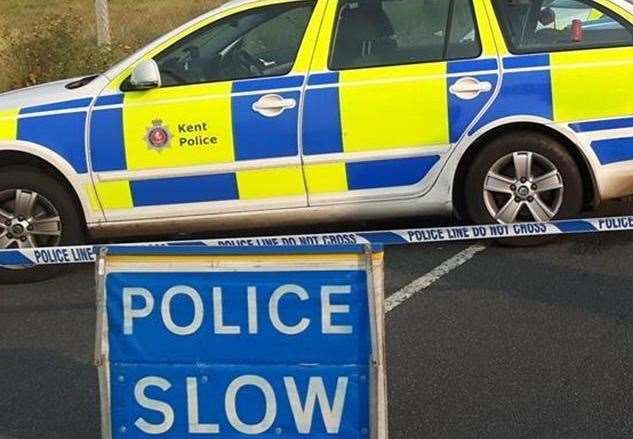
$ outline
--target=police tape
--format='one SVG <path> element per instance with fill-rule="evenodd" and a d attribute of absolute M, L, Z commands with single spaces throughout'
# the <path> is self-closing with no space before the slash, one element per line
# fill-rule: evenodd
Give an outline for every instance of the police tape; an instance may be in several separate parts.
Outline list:
<path fill-rule="evenodd" d="M 521 223 L 506 225 L 501 224 L 426 228 L 361 232 L 345 232 L 276 236 L 190 240 L 117 244 L 107 245 L 108 247 L 151 246 L 182 246 L 233 247 L 283 247 L 333 245 L 380 244 L 389 246 L 412 244 L 480 240 L 494 240 L 506 238 L 531 237 L 625 231 L 633 230 L 633 216 L 621 216 L 585 219 L 561 220 L 545 223 Z M 84 245 L 80 246 L 10 249 L 0 250 L 0 267 L 11 268 L 29 268 L 42 265 L 79 264 L 95 262 L 100 247 L 105 245 Z"/>

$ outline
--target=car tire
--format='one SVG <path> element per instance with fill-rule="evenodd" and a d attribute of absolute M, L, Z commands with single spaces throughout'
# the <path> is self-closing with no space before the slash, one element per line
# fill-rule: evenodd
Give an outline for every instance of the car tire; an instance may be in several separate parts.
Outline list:
<path fill-rule="evenodd" d="M 13 166 L 0 169 L 0 208 L 4 208 L 0 213 L 1 218 L 0 235 L 5 240 L 0 240 L 1 248 L 20 249 L 19 245 L 27 245 L 39 243 L 44 245 L 30 245 L 41 247 L 52 245 L 59 246 L 79 245 L 85 241 L 84 225 L 79 208 L 66 188 L 55 178 L 42 172 L 41 170 L 26 166 Z M 49 279 L 63 270 L 63 266 L 41 266 L 27 269 L 21 268 L 12 269 L 0 268 L 0 284 L 32 283 Z M 19 241 L 13 234 L 8 234 L 9 224 L 5 214 L 10 213 L 14 222 L 18 220 L 18 211 L 25 211 L 26 207 L 18 208 L 17 198 L 23 201 L 20 206 L 32 205 L 31 232 L 24 232 Z M 16 193 L 11 201 L 11 191 Z M 12 238 L 13 242 L 8 241 L 7 235 Z M 24 218 L 28 225 L 30 219 Z M 13 211 L 10 210 L 13 202 Z M 12 226 L 10 231 L 15 231 Z"/>
<path fill-rule="evenodd" d="M 565 147 L 552 138 L 542 134 L 529 131 L 521 131 L 503 135 L 486 145 L 475 158 L 466 176 L 464 200 L 467 214 L 470 220 L 477 224 L 484 224 L 524 222 L 542 222 L 577 217 L 583 208 L 583 181 L 576 163 Z M 516 238 L 502 241 L 503 244 L 523 246 L 540 244 L 548 240 L 545 238 Z"/>

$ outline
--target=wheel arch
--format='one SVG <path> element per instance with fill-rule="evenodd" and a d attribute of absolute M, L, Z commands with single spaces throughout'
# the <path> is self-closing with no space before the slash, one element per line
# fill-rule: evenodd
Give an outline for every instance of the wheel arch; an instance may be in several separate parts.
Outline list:
<path fill-rule="evenodd" d="M 494 138 L 514 132 L 522 132 L 529 131 L 545 135 L 559 142 L 571 155 L 580 171 L 583 183 L 583 201 L 584 207 L 594 207 L 598 205 L 600 200 L 596 178 L 589 161 L 578 144 L 571 138 L 564 133 L 550 126 L 535 122 L 510 122 L 484 131 L 472 141 L 461 156 L 453 177 L 452 194 L 454 209 L 460 217 L 465 217 L 464 186 L 469 165 L 480 151 Z"/>
<path fill-rule="evenodd" d="M 0 169 L 13 166 L 24 166 L 34 168 L 54 178 L 63 186 L 66 188 L 81 216 L 82 223 L 86 227 L 89 216 L 91 212 L 89 208 L 89 200 L 86 199 L 86 195 L 82 189 L 83 184 L 80 177 L 68 163 L 60 157 L 55 157 L 55 153 L 38 154 L 38 151 L 24 145 L 6 145 L 0 144 Z"/>

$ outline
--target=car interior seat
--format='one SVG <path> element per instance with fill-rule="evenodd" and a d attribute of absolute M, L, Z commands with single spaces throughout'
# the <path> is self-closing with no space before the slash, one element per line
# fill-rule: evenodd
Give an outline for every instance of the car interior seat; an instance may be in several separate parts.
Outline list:
<path fill-rule="evenodd" d="M 376 64 L 386 64 L 397 47 L 397 42 L 393 39 L 394 29 L 389 18 L 378 1 L 364 1 L 362 2 L 351 2 L 344 5 L 340 10 L 340 15 L 335 44 L 334 56 L 332 60 L 335 66 L 342 66 L 351 67 Z"/>

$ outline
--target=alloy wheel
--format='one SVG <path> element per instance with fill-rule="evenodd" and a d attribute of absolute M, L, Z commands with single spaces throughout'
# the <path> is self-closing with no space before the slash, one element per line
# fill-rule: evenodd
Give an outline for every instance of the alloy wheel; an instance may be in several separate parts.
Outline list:
<path fill-rule="evenodd" d="M 562 175 L 555 165 L 547 158 L 537 153 L 526 151 L 520 151 L 504 156 L 492 165 L 485 178 L 483 190 L 484 201 L 489 214 L 498 222 L 505 224 L 530 221 L 545 222 L 552 220 L 558 213 L 563 203 L 564 185 Z"/>
<path fill-rule="evenodd" d="M 59 245 L 62 237 L 62 222 L 58 211 L 52 203 L 44 196 L 34 191 L 22 189 L 0 190 L 0 249 L 45 247 Z"/>

